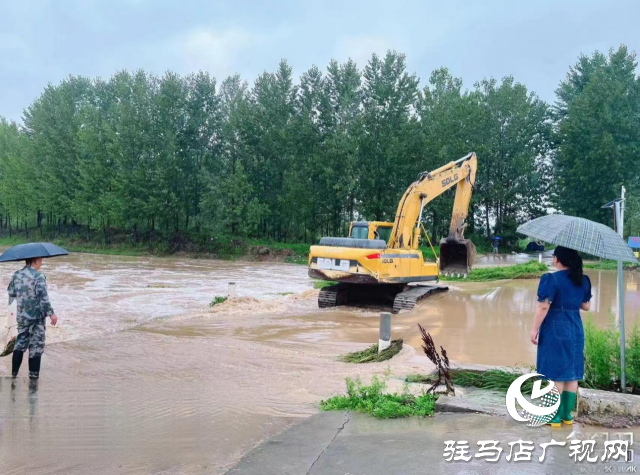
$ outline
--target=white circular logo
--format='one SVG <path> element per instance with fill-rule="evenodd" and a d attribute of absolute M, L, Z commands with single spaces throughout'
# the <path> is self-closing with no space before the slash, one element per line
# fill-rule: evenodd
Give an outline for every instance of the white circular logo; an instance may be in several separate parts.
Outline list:
<path fill-rule="evenodd" d="M 533 388 L 530 397 L 531 403 L 523 396 L 521 389 L 523 383 L 530 378 L 543 375 L 536 373 L 528 373 L 517 378 L 510 386 L 506 395 L 506 407 L 511 417 L 517 421 L 524 422 L 528 422 L 528 426 L 533 427 L 542 425 L 548 423 L 556 414 L 560 406 L 560 394 L 554 382 L 551 380 L 545 388 L 541 388 L 542 381 L 538 380 L 533 383 Z M 516 400 L 522 409 L 521 413 L 518 412 L 516 406 Z"/>

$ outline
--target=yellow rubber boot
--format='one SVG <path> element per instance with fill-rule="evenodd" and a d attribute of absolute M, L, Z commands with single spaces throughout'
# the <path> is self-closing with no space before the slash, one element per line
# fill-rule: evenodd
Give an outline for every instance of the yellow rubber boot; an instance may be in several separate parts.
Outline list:
<path fill-rule="evenodd" d="M 561 425 L 562 421 L 561 416 L 563 413 L 563 405 L 564 401 L 561 393 L 559 397 L 560 399 L 560 405 L 558 409 L 558 410 L 554 416 L 548 423 L 550 425 L 555 428 L 556 427 L 561 427 Z"/>
<path fill-rule="evenodd" d="M 562 411 L 562 402 L 560 408 L 558 411 L 555 415 L 548 423 L 549 424 L 553 427 L 561 427 L 562 420 L 560 414 L 561 409 Z"/>

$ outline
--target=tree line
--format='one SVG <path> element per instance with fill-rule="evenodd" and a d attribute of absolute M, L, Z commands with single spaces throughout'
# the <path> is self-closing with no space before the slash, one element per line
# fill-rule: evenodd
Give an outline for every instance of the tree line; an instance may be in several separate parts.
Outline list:
<path fill-rule="evenodd" d="M 407 71 L 405 55 L 395 52 L 373 56 L 361 70 L 353 61 L 331 62 L 324 71 L 314 65 L 295 82 L 290 65 L 282 60 L 275 72 L 263 72 L 251 87 L 236 74 L 219 83 L 205 71 L 185 76 L 169 72 L 160 77 L 144 71 L 120 71 L 107 80 L 73 76 L 48 87 L 24 112 L 22 125 L 0 119 L 0 230 L 73 229 L 105 233 L 114 229 L 128 233 L 136 243 L 157 236 L 193 235 L 313 242 L 323 235 L 344 235 L 351 220 L 393 220 L 400 195 L 418 175 L 475 150 L 480 161 L 467 232 L 488 237 L 495 233 L 513 237 L 518 223 L 554 210 L 607 222 L 610 216 L 598 208 L 618 195 L 621 183 L 636 194 L 639 170 L 636 165 L 640 148 L 640 87 L 635 54 L 623 46 L 610 52 L 581 56 L 558 87 L 556 103 L 550 106 L 512 77 L 483 79 L 468 89 L 444 67 L 434 71 L 423 88 L 415 74 Z M 423 219 L 435 240 L 447 232 L 454 194 L 449 193 L 427 205 Z M 632 212 L 633 197 L 628 208 L 629 224 L 640 221 Z"/>

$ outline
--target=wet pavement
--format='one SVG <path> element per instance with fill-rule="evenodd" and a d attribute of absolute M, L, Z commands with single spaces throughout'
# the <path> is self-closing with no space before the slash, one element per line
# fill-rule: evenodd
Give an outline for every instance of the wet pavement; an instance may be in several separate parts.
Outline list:
<path fill-rule="evenodd" d="M 591 462 L 586 459 L 576 461 L 571 454 L 571 441 L 593 440 L 595 451 L 589 457 L 602 457 L 605 439 L 633 438 L 634 442 L 640 434 L 640 430 L 602 430 L 576 424 L 555 429 L 548 426 L 530 428 L 506 418 L 467 414 L 442 414 L 426 419 L 379 420 L 364 415 L 337 411 L 315 415 L 248 453 L 227 475 L 269 475 L 292 474 L 325 475 L 377 475 L 400 474 L 406 475 L 443 474 L 528 474 L 637 473 L 638 463 L 608 459 Z M 495 441 L 501 453 L 488 453 L 489 458 L 498 459 L 492 462 L 481 456 L 479 441 Z M 445 452 L 445 441 L 452 441 L 453 447 L 465 447 L 459 452 Z M 542 444 L 547 444 L 553 440 L 564 446 L 547 446 L 543 454 Z"/>

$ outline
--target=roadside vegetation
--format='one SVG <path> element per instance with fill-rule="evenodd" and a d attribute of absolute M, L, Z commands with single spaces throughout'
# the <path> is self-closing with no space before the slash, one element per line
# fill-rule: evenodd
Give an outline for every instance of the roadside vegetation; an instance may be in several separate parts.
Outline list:
<path fill-rule="evenodd" d="M 580 385 L 590 388 L 616 391 L 620 390 L 620 334 L 613 323 L 606 328 L 601 329 L 596 326 L 591 317 L 585 323 L 585 376 Z M 636 323 L 625 339 L 626 352 L 626 372 L 627 386 L 631 387 L 633 393 L 640 394 L 640 330 Z"/>
<path fill-rule="evenodd" d="M 48 232 L 31 232 L 28 236 L 23 232 L 0 237 L 0 245 L 9 246 L 30 242 L 47 241 L 59 245 L 72 252 L 82 252 L 111 255 L 146 256 L 168 256 L 178 254 L 193 257 L 224 259 L 237 259 L 279 261 L 307 265 L 309 244 L 275 242 L 267 240 L 234 240 L 227 238 L 210 238 L 192 233 L 188 235 L 174 236 L 172 240 L 166 240 L 161 236 L 142 242 L 134 242 L 132 236 L 112 231 L 108 240 L 104 240 L 100 233 L 90 233 L 88 239 L 86 233 L 68 233 L 58 234 L 55 229 Z"/>
<path fill-rule="evenodd" d="M 213 300 L 210 302 L 209 306 L 212 307 L 223 303 L 228 300 L 228 297 L 224 296 L 215 296 Z"/>
<path fill-rule="evenodd" d="M 375 417 L 384 419 L 406 417 L 410 416 L 425 417 L 433 415 L 437 396 L 425 393 L 418 396 L 411 394 L 406 385 L 402 393 L 395 393 L 389 394 L 385 393 L 386 383 L 384 379 L 374 376 L 370 385 L 364 386 L 359 379 L 346 378 L 347 394 L 335 396 L 320 402 L 320 409 L 325 411 L 338 410 L 348 410 L 368 414 Z"/>
<path fill-rule="evenodd" d="M 535 262 L 530 262 L 522 264 L 518 264 L 511 266 L 492 267 L 482 268 L 476 268 L 471 271 L 467 278 L 454 276 L 440 276 L 440 280 L 447 281 L 474 281 L 478 282 L 508 279 L 532 279 L 537 278 L 546 272 L 548 272 L 548 268 L 546 264 Z"/>
<path fill-rule="evenodd" d="M 517 371 L 511 371 L 496 369 L 491 369 L 486 371 L 475 371 L 453 370 L 450 371 L 452 382 L 457 386 L 475 387 L 485 389 L 496 390 L 506 392 L 511 384 L 524 373 Z M 432 384 L 438 377 L 433 375 L 410 374 L 404 379 L 408 383 L 413 383 Z M 530 379 L 525 382 L 522 387 L 525 394 L 531 392 L 534 380 Z"/>
<path fill-rule="evenodd" d="M 379 353 L 378 352 L 378 344 L 373 345 L 364 350 L 350 353 L 341 356 L 339 359 L 344 362 L 353 363 L 360 363 L 379 362 L 391 359 L 394 356 L 400 352 L 403 346 L 403 339 L 393 340 L 388 348 Z"/>
<path fill-rule="evenodd" d="M 617 261 L 607 260 L 603 260 L 596 262 L 589 262 L 584 264 L 584 268 L 599 270 L 617 270 Z M 635 264 L 625 262 L 623 264 L 623 268 L 628 269 L 634 269 L 638 266 Z"/>

